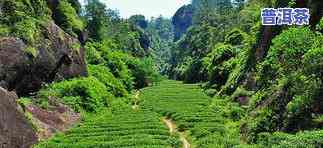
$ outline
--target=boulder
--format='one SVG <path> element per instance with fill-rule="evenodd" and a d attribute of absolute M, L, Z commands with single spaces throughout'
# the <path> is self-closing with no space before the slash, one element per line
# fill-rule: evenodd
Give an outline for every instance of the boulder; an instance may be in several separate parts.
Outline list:
<path fill-rule="evenodd" d="M 0 142 L 0 147 L 3 148 L 26 148 L 37 142 L 37 137 L 35 132 L 33 128 L 29 122 L 21 111 L 19 111 L 18 106 L 15 100 L 19 98 L 18 97 L 15 92 L 10 92 L 0 87 Z"/>
<path fill-rule="evenodd" d="M 52 97 L 48 97 L 49 101 L 48 102 L 50 106 L 50 108 L 46 109 L 44 109 L 32 103 L 28 104 L 29 105 L 24 106 L 24 111 L 32 115 L 31 121 L 37 128 L 37 136 L 39 140 L 42 140 L 47 139 L 51 137 L 57 132 L 63 132 L 67 130 L 78 122 L 79 122 L 81 118 L 80 113 L 77 113 L 73 111 L 70 107 L 59 102 L 57 98 Z"/>
<path fill-rule="evenodd" d="M 77 39 L 64 32 L 64 31 L 53 22 L 51 22 L 43 27 L 41 37 L 35 46 L 26 45 L 22 39 L 11 37 L 0 37 L 0 86 L 5 88 L 11 91 L 15 90 L 19 96 L 28 95 L 39 90 L 43 84 L 54 81 L 79 76 L 86 76 L 87 74 L 84 56 L 84 50 Z"/>

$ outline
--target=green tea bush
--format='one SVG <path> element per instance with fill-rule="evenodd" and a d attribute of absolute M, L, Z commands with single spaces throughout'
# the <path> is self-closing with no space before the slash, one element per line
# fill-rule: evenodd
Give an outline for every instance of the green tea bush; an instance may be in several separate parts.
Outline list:
<path fill-rule="evenodd" d="M 127 91 L 124 87 L 121 81 L 114 77 L 114 76 L 107 67 L 99 65 L 88 65 L 88 68 L 90 76 L 92 76 L 96 78 L 102 83 L 106 86 L 107 90 L 113 94 L 118 97 L 124 97 L 128 95 L 128 93 Z"/>
<path fill-rule="evenodd" d="M 70 106 L 77 111 L 84 110 L 90 112 L 95 112 L 99 110 L 101 108 L 108 105 L 110 99 L 114 98 L 113 95 L 108 92 L 107 89 L 104 84 L 103 84 L 98 80 L 94 77 L 90 77 L 86 78 L 78 78 L 69 80 L 61 81 L 63 82 L 54 83 L 47 88 L 42 90 L 39 94 L 37 98 L 44 99 L 48 98 L 48 97 L 52 96 L 56 97 L 60 99 L 66 104 Z"/>

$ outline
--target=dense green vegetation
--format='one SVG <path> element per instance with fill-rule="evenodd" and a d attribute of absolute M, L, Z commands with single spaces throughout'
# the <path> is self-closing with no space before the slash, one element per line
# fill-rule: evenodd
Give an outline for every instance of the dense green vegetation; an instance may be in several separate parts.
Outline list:
<path fill-rule="evenodd" d="M 323 65 L 323 5 L 322 1 L 274 0 L 192 0 L 190 4 L 179 8 L 173 18 L 158 17 L 147 20 L 143 14 L 134 15 L 127 19 L 120 18 L 117 11 L 109 9 L 100 0 L 87 0 L 83 7 L 77 0 L 46 1 L 42 0 L 1 0 L 0 5 L 0 37 L 11 37 L 20 38 L 25 45 L 24 51 L 28 56 L 31 65 L 39 54 L 40 43 L 49 39 L 48 32 L 50 24 L 55 24 L 63 30 L 57 35 L 61 42 L 74 39 L 80 41 L 72 46 L 73 51 L 83 55 L 80 51 L 83 47 L 88 76 L 63 79 L 50 83 L 41 84 L 41 90 L 17 101 L 22 105 L 34 104 L 50 111 L 53 99 L 70 107 L 84 116 L 80 123 L 65 133 L 60 133 L 48 140 L 40 143 L 35 147 L 182 147 L 178 132 L 183 133 L 193 147 L 201 148 L 236 147 L 323 147 L 323 115 L 322 99 L 323 85 L 322 71 Z M 303 26 L 261 26 L 261 9 L 266 7 L 306 7 L 311 9 L 311 24 Z M 177 126 L 177 131 L 172 134 L 162 122 L 162 118 L 171 119 Z M 162 80 L 167 77 L 174 80 Z M 71 39 L 64 39 L 65 34 Z"/>
<path fill-rule="evenodd" d="M 322 139 L 317 136 L 322 128 L 320 119 L 321 113 L 320 98 L 322 94 L 321 63 L 320 53 L 323 46 L 322 34 L 319 26 L 322 15 L 316 13 L 323 10 L 313 5 L 319 5 L 315 2 L 285 1 L 259 1 L 253 0 L 245 2 L 241 1 L 197 0 L 191 3 L 195 9 L 192 18 L 192 24 L 183 37 L 173 46 L 170 63 L 171 67 L 168 73 L 171 77 L 191 83 L 199 82 L 207 94 L 213 97 L 213 101 L 220 110 L 225 111 L 218 102 L 235 103 L 237 107 L 227 109 L 234 112 L 238 108 L 239 117 L 236 121 L 238 125 L 240 139 L 238 143 L 259 144 L 260 147 L 264 146 L 275 147 L 279 146 L 286 147 L 320 147 Z M 313 19 L 308 26 L 296 26 L 266 27 L 260 25 L 260 16 L 261 8 L 270 7 L 287 7 L 309 7 L 312 11 L 311 15 Z M 314 137 L 306 137 L 312 133 Z M 228 142 L 228 147 L 233 147 Z M 311 130 L 306 132 L 303 130 Z"/>

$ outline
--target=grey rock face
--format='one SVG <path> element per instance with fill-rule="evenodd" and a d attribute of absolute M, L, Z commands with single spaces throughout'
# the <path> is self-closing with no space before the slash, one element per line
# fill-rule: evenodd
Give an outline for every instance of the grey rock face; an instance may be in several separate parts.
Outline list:
<path fill-rule="evenodd" d="M 12 37 L 4 37 L 0 38 L 0 86 L 5 88 L 11 91 L 15 90 L 19 96 L 23 95 L 27 95 L 40 89 L 42 84 L 57 80 L 78 76 L 87 76 L 86 66 L 84 58 L 84 50 L 80 45 L 79 41 L 66 33 L 52 22 L 47 25 L 45 30 L 42 33 L 43 36 L 36 46 L 37 47 L 30 47 L 25 44 L 21 39 Z M 28 53 L 28 48 L 32 48 L 35 52 L 32 54 Z"/>
<path fill-rule="evenodd" d="M 37 142 L 37 137 L 35 132 L 32 127 L 23 114 L 19 111 L 17 106 L 16 99 L 18 99 L 17 95 L 13 92 L 9 92 L 6 90 L 0 87 L 0 142 L 0 147 L 3 148 L 26 148 Z"/>

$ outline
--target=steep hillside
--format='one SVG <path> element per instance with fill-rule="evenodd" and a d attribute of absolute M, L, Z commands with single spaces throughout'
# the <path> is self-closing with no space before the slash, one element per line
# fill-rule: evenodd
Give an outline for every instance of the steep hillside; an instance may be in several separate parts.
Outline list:
<path fill-rule="evenodd" d="M 59 115 L 45 111 L 39 112 L 38 107 L 27 107 L 25 103 L 17 97 L 33 95 L 45 85 L 51 82 L 79 76 L 86 76 L 87 72 L 84 49 L 78 39 L 78 35 L 73 31 L 80 33 L 84 30 L 84 25 L 72 5 L 74 1 L 64 1 L 26 0 L 2 0 L 0 4 L 0 84 L 2 92 L 0 95 L 1 101 L 0 114 L 2 114 L 0 124 L 1 128 L 0 137 L 0 143 L 1 147 L 29 147 L 36 142 L 41 137 L 38 128 L 43 122 L 45 126 L 46 121 L 58 122 L 57 118 L 64 118 Z M 57 23 L 57 20 L 53 16 L 59 13 L 61 16 L 61 23 Z M 44 127 L 47 131 L 54 130 Z M 65 123 L 57 123 L 57 125 L 64 125 Z M 53 9 L 54 2 L 57 9 Z M 69 28 L 78 28 L 70 31 Z M 65 114 L 65 111 L 60 112 Z"/>
<path fill-rule="evenodd" d="M 172 23 L 174 27 L 174 41 L 178 41 L 192 24 L 193 14 L 193 12 L 194 10 L 192 5 L 186 5 L 184 6 L 183 6 L 178 10 L 177 11 L 174 15 L 172 19 Z"/>
<path fill-rule="evenodd" d="M 182 38 L 175 44 L 172 52 L 170 77 L 192 83 L 198 82 L 202 83 L 206 93 L 212 96 L 214 100 L 221 99 L 240 104 L 242 116 L 239 120 L 240 124 L 241 142 L 252 143 L 263 143 L 265 140 L 270 147 L 284 143 L 291 146 L 295 139 L 300 140 L 312 132 L 320 135 L 318 130 L 322 129 L 320 99 L 322 97 L 321 60 L 320 54 L 323 50 L 323 43 L 319 20 L 322 20 L 322 3 L 314 1 L 248 1 L 244 3 L 240 1 L 207 1 L 197 0 L 192 2 L 195 7 L 193 18 L 193 24 Z M 310 9 L 311 18 L 308 26 L 262 26 L 260 18 L 261 8 L 267 7 L 305 7 Z M 318 146 L 321 139 L 312 137 L 304 147 Z M 295 135 L 287 135 L 303 131 L 309 129 L 309 133 L 299 133 Z M 274 140 L 279 137 L 284 137 L 284 140 Z"/>
<path fill-rule="evenodd" d="M 84 57 L 84 49 L 80 46 L 80 42 L 77 40 L 77 36 L 73 36 L 63 31 L 60 27 L 56 25 L 51 16 L 52 12 L 47 4 L 47 1 L 39 0 L 34 1 L 24 0 L 19 0 L 17 1 L 3 1 L 0 3 L 1 9 L 1 16 L 0 23 L 1 33 L 0 44 L 1 51 L 0 70 L 1 86 L 9 90 L 15 90 L 19 96 L 28 95 L 40 89 L 43 83 L 46 83 L 65 78 L 77 76 L 83 76 L 87 75 Z M 62 10 L 59 12 L 81 22 L 78 17 L 73 7 L 67 2 L 61 0 L 60 5 L 67 5 L 65 9 L 69 9 L 75 13 L 70 14 Z M 66 24 L 72 23 L 66 20 Z"/>

